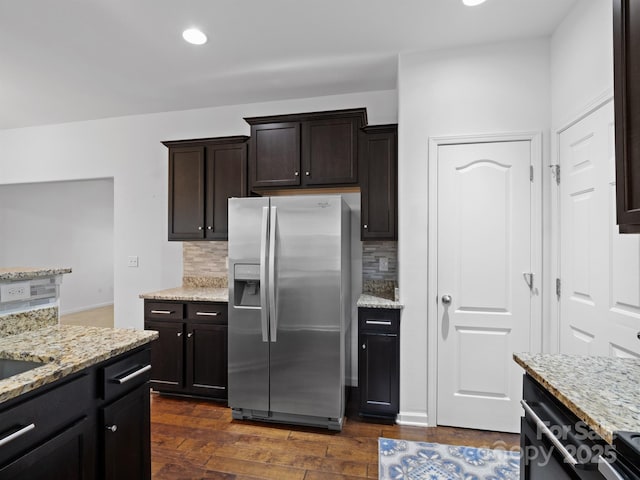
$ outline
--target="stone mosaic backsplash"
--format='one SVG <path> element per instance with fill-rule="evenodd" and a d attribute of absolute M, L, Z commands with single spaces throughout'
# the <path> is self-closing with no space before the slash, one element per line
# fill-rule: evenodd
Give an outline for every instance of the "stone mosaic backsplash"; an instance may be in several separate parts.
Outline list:
<path fill-rule="evenodd" d="M 204 287 L 225 288 L 227 284 L 228 270 L 227 266 L 228 246 L 228 242 L 224 241 L 212 241 L 208 242 L 183 242 L 183 285 L 190 287 Z"/>
<path fill-rule="evenodd" d="M 397 268 L 397 241 L 362 241 L 363 248 L 362 259 L 362 264 L 363 280 L 378 280 L 397 281 L 397 277 L 398 273 Z M 388 271 L 379 271 L 380 258 L 384 257 L 388 259 Z"/>
<path fill-rule="evenodd" d="M 4 315 L 0 316 L 0 338 L 21 333 L 27 331 L 37 330 L 45 327 L 57 325 L 59 317 L 58 306 L 42 308 L 18 313 Z"/>

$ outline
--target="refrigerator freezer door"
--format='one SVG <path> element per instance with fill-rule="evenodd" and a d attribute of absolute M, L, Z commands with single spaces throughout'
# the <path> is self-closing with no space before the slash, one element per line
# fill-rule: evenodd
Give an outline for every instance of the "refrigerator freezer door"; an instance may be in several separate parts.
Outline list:
<path fill-rule="evenodd" d="M 262 312 L 266 310 L 266 306 L 262 305 L 266 296 L 265 269 L 268 229 L 263 221 L 265 211 L 268 212 L 269 198 L 229 199 L 229 249 L 228 253 L 229 271 L 228 367 L 228 376 L 229 406 L 233 408 L 243 408 L 266 412 L 269 408 L 269 341 L 263 341 Z M 243 306 L 241 288 L 247 288 L 246 281 L 254 282 L 248 288 L 260 288 L 261 306 Z M 260 274 L 254 275 L 257 270 Z"/>
<path fill-rule="evenodd" d="M 343 338 L 341 334 L 341 269 L 342 201 L 339 196 L 307 197 L 298 196 L 294 198 L 276 197 L 271 199 L 271 205 L 277 209 L 277 215 L 272 216 L 276 221 L 270 225 L 275 251 L 275 279 L 273 296 L 277 313 L 277 341 L 271 343 L 271 398 L 270 411 L 297 415 L 332 418 L 342 417 L 343 404 Z"/>

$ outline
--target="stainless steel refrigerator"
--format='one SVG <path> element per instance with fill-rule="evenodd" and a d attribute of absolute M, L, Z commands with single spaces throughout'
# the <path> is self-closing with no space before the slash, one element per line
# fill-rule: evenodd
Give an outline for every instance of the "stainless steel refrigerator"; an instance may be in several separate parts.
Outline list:
<path fill-rule="evenodd" d="M 340 195 L 304 196 L 235 198 L 229 200 L 229 243 L 228 401 L 234 418 L 323 426 L 333 430 L 341 430 L 345 404 L 344 390 L 347 355 L 345 336 L 350 318 L 350 210 Z"/>

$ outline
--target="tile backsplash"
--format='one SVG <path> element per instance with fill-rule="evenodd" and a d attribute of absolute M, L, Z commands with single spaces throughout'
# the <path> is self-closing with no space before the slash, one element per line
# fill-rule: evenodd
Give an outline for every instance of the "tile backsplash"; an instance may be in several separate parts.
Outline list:
<path fill-rule="evenodd" d="M 228 242 L 224 241 L 212 241 L 208 242 L 183 242 L 183 285 L 192 284 L 197 281 L 196 279 L 209 278 L 207 279 L 221 278 L 225 279 L 225 287 L 228 274 L 227 262 L 228 250 Z"/>
<path fill-rule="evenodd" d="M 363 244 L 362 266 L 363 280 L 374 280 L 397 281 L 397 241 L 365 241 L 361 243 Z M 388 267 L 387 271 L 380 271 L 380 258 L 386 258 L 388 263 Z"/>

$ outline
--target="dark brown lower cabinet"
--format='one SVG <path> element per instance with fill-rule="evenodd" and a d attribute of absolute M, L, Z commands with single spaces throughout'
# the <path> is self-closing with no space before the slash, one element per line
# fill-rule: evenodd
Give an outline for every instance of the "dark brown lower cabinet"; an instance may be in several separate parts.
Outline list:
<path fill-rule="evenodd" d="M 151 387 L 157 392 L 201 396 L 222 400 L 227 400 L 227 303 L 203 302 L 156 301 L 145 300 L 145 329 L 159 331 L 159 339 L 152 347 L 152 369 Z"/>
<path fill-rule="evenodd" d="M 83 418 L 63 431 L 4 467 L 0 468 L 0 478 L 7 480 L 86 480 L 95 478 L 92 468 L 94 464 L 92 459 L 94 452 L 94 443 L 93 438 L 96 432 L 87 416 Z"/>
<path fill-rule="evenodd" d="M 70 376 L 3 403 L 0 407 L 0 480 L 151 480 L 149 375 L 150 363 L 150 348 L 145 346 L 123 354 Z"/>
<path fill-rule="evenodd" d="M 150 398 L 148 385 L 144 385 L 101 409 L 102 429 L 104 452 L 104 480 L 149 480 L 151 476 L 150 465 L 147 460 L 150 456 Z"/>
<path fill-rule="evenodd" d="M 392 309 L 366 308 L 359 308 L 359 331 L 358 335 L 359 343 L 358 382 L 360 399 L 359 404 L 359 414 L 365 416 L 380 417 L 394 419 L 399 411 L 399 332 L 400 310 Z"/>

